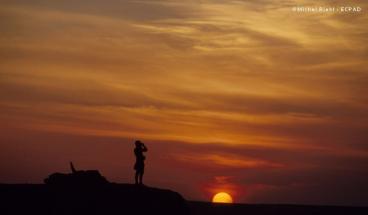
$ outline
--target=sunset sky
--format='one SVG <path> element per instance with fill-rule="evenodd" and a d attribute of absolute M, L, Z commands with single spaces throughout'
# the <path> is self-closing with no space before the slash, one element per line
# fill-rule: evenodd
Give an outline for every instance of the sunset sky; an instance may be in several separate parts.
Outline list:
<path fill-rule="evenodd" d="M 368 205 L 368 2 L 356 0 L 339 1 L 335 0 L 151 0 L 54 0 L 0 0 L 0 183 L 40 183 L 52 172 L 69 172 L 68 161 L 73 161 L 77 169 L 98 169 L 110 182 L 133 183 L 134 141 L 138 138 L 148 146 L 145 180 L 149 186 L 172 189 L 181 193 L 186 199 L 209 201 L 217 191 L 228 191 L 238 203 L 285 203 L 308 204 Z M 336 6 L 361 6 L 363 11 L 359 13 L 292 13 L 292 7 L 301 5 Z"/>

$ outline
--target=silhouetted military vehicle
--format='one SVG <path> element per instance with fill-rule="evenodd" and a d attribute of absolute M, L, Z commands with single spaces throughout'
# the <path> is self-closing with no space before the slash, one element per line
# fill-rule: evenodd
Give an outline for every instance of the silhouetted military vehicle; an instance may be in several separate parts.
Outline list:
<path fill-rule="evenodd" d="M 109 183 L 106 179 L 106 178 L 101 175 L 98 170 L 76 170 L 74 167 L 73 163 L 71 161 L 70 165 L 72 173 L 55 173 L 51 174 L 48 178 L 44 179 L 45 184 L 50 185 L 69 185 L 73 186 L 78 185 L 100 185 Z"/>

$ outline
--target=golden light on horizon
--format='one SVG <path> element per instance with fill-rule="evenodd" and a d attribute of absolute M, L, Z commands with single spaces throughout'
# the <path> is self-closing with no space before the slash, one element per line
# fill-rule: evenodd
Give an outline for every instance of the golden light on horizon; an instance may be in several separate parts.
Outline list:
<path fill-rule="evenodd" d="M 229 193 L 224 192 L 220 192 L 215 195 L 214 196 L 212 200 L 213 203 L 233 203 L 233 199 L 232 199 L 231 195 L 227 194 Z"/>

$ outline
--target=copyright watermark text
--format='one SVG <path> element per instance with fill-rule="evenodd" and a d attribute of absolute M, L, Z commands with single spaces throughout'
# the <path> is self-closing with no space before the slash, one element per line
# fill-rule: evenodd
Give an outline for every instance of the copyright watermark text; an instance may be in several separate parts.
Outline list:
<path fill-rule="evenodd" d="M 292 11 L 298 13 L 361 13 L 363 10 L 363 8 L 359 6 L 338 6 L 334 7 L 318 6 L 295 6 L 291 8 Z"/>

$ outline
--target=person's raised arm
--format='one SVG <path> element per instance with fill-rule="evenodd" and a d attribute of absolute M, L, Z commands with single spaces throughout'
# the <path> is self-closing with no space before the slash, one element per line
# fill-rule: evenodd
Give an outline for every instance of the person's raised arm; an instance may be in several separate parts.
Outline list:
<path fill-rule="evenodd" d="M 143 144 L 142 145 L 142 150 L 143 152 L 147 152 L 148 151 L 147 147 Z"/>

